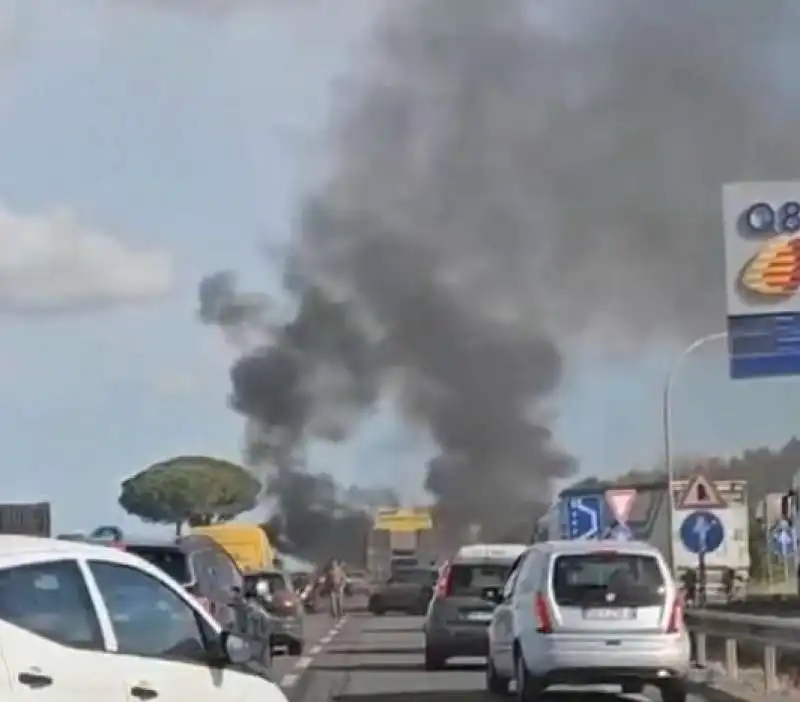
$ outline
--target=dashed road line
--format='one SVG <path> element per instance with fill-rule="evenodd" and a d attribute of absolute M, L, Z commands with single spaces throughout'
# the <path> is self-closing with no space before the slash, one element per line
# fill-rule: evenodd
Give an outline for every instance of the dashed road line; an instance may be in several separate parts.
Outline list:
<path fill-rule="evenodd" d="M 347 620 L 346 616 L 336 623 L 325 636 L 321 638 L 318 644 L 314 646 L 308 651 L 308 655 L 299 658 L 291 672 L 284 675 L 279 683 L 280 687 L 286 689 L 291 688 L 297 684 L 303 672 L 312 665 L 314 657 L 322 652 L 325 645 L 329 644 L 340 632 Z"/>
<path fill-rule="evenodd" d="M 280 682 L 280 687 L 285 689 L 293 687 L 298 681 L 300 676 L 296 674 L 290 673 L 285 675 L 284 675 Z"/>

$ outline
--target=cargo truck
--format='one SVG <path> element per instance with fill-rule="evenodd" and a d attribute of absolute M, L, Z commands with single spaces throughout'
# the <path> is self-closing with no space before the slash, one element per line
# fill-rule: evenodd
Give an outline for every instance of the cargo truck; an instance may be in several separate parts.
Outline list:
<path fill-rule="evenodd" d="M 532 541 L 542 541 L 564 538 L 587 538 L 575 531 L 576 524 L 586 527 L 591 520 L 579 519 L 574 523 L 569 523 L 576 511 L 586 513 L 586 507 L 599 506 L 598 533 L 603 536 L 614 524 L 604 495 L 609 490 L 635 490 L 636 496 L 632 504 L 627 525 L 635 539 L 645 541 L 658 548 L 670 560 L 674 573 L 680 578 L 688 569 L 697 569 L 698 557 L 687 550 L 680 536 L 680 526 L 690 513 L 700 508 L 681 509 L 681 501 L 689 487 L 690 480 L 674 480 L 672 487 L 674 507 L 671 534 L 669 517 L 670 501 L 666 481 L 599 482 L 562 491 L 557 502 L 549 512 L 536 523 Z M 713 512 L 723 525 L 724 538 L 718 549 L 706 556 L 707 590 L 712 598 L 721 597 L 726 570 L 732 570 L 740 583 L 746 585 L 750 569 L 747 482 L 740 480 L 715 480 L 712 491 L 719 496 L 724 505 L 703 507 L 705 511 Z M 596 533 L 588 538 L 597 538 Z"/>
<path fill-rule="evenodd" d="M 49 502 L 41 502 L 39 503 L 14 503 L 0 504 L 0 534 L 8 534 L 51 537 L 51 506 Z"/>
<path fill-rule="evenodd" d="M 440 557 L 437 546 L 437 536 L 435 530 L 431 528 L 408 532 L 394 532 L 386 530 L 372 529 L 368 537 L 366 565 L 372 580 L 378 582 L 385 582 L 394 572 L 405 567 L 423 567 L 435 565 Z"/>

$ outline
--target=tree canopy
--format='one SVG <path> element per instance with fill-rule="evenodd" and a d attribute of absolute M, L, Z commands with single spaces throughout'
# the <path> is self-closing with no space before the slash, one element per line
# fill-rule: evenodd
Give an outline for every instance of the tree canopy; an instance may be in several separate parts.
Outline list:
<path fill-rule="evenodd" d="M 260 481 L 243 467 L 227 461 L 205 456 L 179 456 L 150 466 L 122 482 L 119 504 L 127 512 L 140 518 L 145 522 L 175 525 L 177 530 L 187 523 L 195 526 L 227 521 L 256 506 L 262 487 Z"/>

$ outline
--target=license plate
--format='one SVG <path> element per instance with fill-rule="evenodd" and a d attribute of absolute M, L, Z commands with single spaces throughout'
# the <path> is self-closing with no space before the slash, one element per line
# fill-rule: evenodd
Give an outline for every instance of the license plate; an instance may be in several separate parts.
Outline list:
<path fill-rule="evenodd" d="M 475 621 L 487 622 L 491 620 L 493 615 L 492 612 L 469 612 L 466 617 L 468 620 Z"/>
<path fill-rule="evenodd" d="M 593 608 L 591 609 L 585 609 L 583 613 L 586 620 L 609 621 L 631 620 L 636 618 L 636 613 L 635 609 L 629 608 Z"/>

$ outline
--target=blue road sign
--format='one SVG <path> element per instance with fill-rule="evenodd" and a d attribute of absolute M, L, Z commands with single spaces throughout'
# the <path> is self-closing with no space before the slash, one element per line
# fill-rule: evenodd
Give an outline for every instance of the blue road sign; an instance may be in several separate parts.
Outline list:
<path fill-rule="evenodd" d="M 625 523 L 616 523 L 604 533 L 604 538 L 609 540 L 624 541 L 629 541 L 633 539 L 633 534 L 630 528 Z"/>
<path fill-rule="evenodd" d="M 680 538 L 687 550 L 695 554 L 708 554 L 718 550 L 724 539 L 724 526 L 716 515 L 708 511 L 696 511 L 687 515 L 680 527 Z"/>
<path fill-rule="evenodd" d="M 569 539 L 598 538 L 601 527 L 601 518 L 603 507 L 602 496 L 594 496 L 572 497 L 567 500 L 567 529 Z"/>
<path fill-rule="evenodd" d="M 795 554 L 796 546 L 796 540 L 794 532 L 788 524 L 783 522 L 774 526 L 770 533 L 770 545 L 773 553 L 783 558 L 787 558 Z"/>

